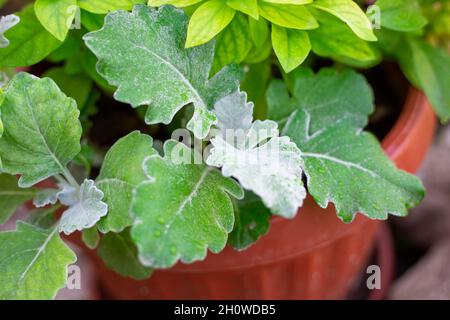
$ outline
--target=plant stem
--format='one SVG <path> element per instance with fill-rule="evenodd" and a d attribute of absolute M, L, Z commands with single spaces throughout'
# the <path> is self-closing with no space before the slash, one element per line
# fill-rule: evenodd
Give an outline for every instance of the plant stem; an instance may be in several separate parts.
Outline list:
<path fill-rule="evenodd" d="M 61 175 L 55 175 L 55 178 L 59 181 L 63 183 L 67 183 L 76 188 L 79 188 L 80 186 L 69 170 L 66 168 L 65 167 L 62 173 L 62 177 Z"/>

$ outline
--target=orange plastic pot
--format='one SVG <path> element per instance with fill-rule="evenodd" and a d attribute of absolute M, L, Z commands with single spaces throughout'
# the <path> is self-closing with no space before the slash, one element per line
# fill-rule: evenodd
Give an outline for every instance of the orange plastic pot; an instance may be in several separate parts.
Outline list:
<path fill-rule="evenodd" d="M 102 287 L 109 298 L 118 299 L 340 299 L 345 298 L 352 283 L 358 279 L 374 245 L 374 239 L 381 223 L 359 215 L 352 224 L 344 224 L 336 217 L 335 208 L 330 205 L 326 210 L 319 207 L 309 197 L 294 220 L 288 220 L 277 217 L 272 219 L 269 233 L 246 251 L 238 252 L 229 247 L 219 254 L 209 254 L 205 260 L 188 265 L 179 263 L 172 269 L 155 271 L 150 280 L 138 281 L 122 277 L 107 269 L 98 259 L 99 275 Z M 427 100 L 421 92 L 412 88 L 400 118 L 382 144 L 384 149 L 399 168 L 414 173 L 418 168 L 425 155 L 434 135 L 436 120 Z"/>

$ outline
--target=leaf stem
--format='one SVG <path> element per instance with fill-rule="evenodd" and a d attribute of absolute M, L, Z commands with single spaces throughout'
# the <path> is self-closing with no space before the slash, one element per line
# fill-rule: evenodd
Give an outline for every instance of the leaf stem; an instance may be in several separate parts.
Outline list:
<path fill-rule="evenodd" d="M 68 184 L 78 189 L 80 186 L 69 170 L 66 168 L 64 168 L 61 176 L 60 174 L 54 176 L 54 177 L 58 182 Z"/>

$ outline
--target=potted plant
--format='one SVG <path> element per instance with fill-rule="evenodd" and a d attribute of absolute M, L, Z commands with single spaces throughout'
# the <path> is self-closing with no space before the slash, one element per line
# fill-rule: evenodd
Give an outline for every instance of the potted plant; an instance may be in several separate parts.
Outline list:
<path fill-rule="evenodd" d="M 36 208 L 25 221 L 18 221 L 16 230 L 0 233 L 0 298 L 5 299 L 51 299 L 65 284 L 68 266 L 77 260 L 61 235 L 81 235 L 82 241 L 99 255 L 99 275 L 111 298 L 343 298 L 371 250 L 379 222 L 390 215 L 404 216 L 423 199 L 424 189 L 419 179 L 409 173 L 417 169 L 433 136 L 434 117 L 423 94 L 412 89 L 403 110 L 383 141 L 386 155 L 374 134 L 364 131 L 375 108 L 373 91 L 363 75 L 350 68 L 366 69 L 379 65 L 384 58 L 397 60 L 410 83 L 424 91 L 443 123 L 450 119 L 449 75 L 450 56 L 437 46 L 442 43 L 442 31 L 436 22 L 443 20 L 435 8 L 439 1 L 413 1 L 379 0 L 368 12 L 380 18 L 380 29 L 374 31 L 370 20 L 358 4 L 349 0 L 282 1 L 186 0 L 142 0 L 107 2 L 95 0 L 34 1 L 25 6 L 16 14 L 3 17 L 0 23 L 0 65 L 4 68 L 1 92 L 0 185 L 0 223 L 8 220 L 18 206 L 30 199 Z M 17 68 L 28 67 L 27 72 L 16 73 Z M 438 16 L 427 20 L 425 13 Z"/>

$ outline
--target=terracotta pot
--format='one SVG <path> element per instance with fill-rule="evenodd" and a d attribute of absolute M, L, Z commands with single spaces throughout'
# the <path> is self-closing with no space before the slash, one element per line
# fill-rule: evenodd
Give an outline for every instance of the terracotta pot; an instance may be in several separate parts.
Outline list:
<path fill-rule="evenodd" d="M 326 210 L 320 208 L 309 198 L 294 220 L 288 220 L 277 217 L 272 219 L 269 233 L 246 251 L 238 252 L 229 247 L 219 254 L 209 254 L 206 260 L 189 265 L 179 264 L 172 269 L 156 271 L 150 279 L 143 281 L 137 281 L 122 277 L 107 269 L 101 262 L 97 262 L 103 289 L 109 298 L 123 299 L 344 299 L 353 282 L 358 279 L 374 244 L 375 236 L 380 226 L 380 222 L 371 220 L 359 214 L 352 224 L 343 224 L 336 216 L 334 207 L 330 205 Z M 406 105 L 399 120 L 382 144 L 387 153 L 401 169 L 414 173 L 421 163 L 432 140 L 435 129 L 435 117 L 424 95 L 419 91 L 412 89 L 408 97 Z"/>

